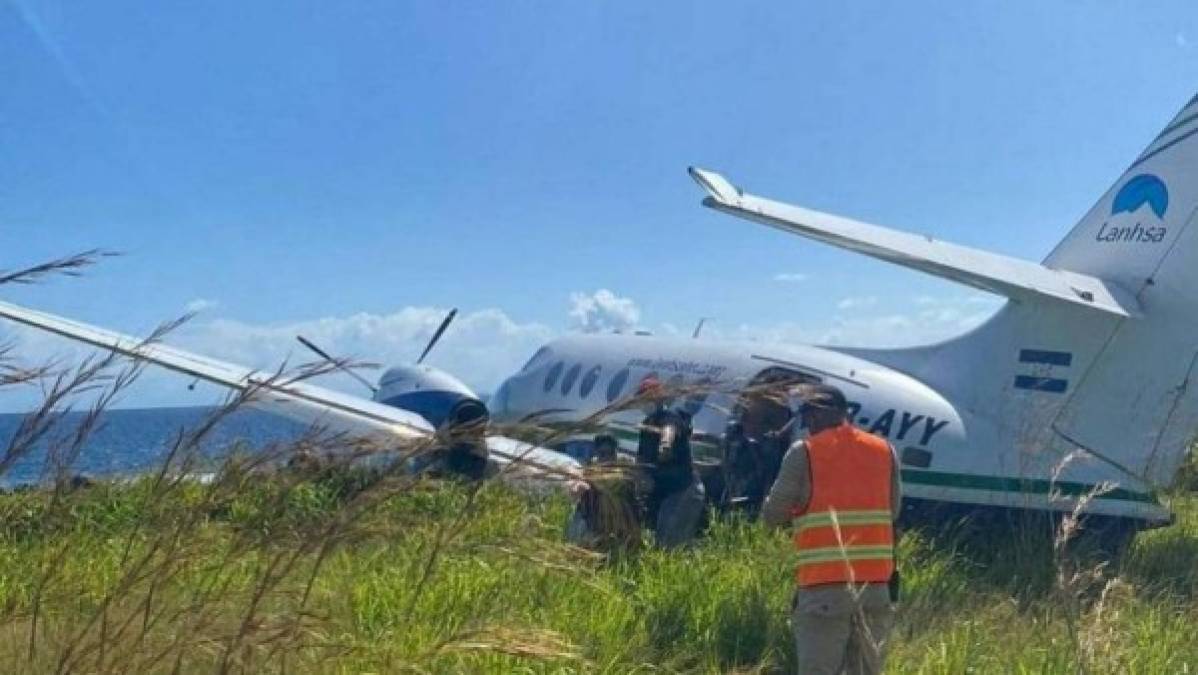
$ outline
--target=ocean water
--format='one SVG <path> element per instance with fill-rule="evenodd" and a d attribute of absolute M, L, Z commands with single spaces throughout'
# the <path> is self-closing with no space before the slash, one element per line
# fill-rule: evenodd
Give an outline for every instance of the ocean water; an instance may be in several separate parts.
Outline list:
<path fill-rule="evenodd" d="M 72 470 L 75 474 L 98 477 L 136 474 L 157 467 L 180 431 L 197 428 L 214 409 L 206 407 L 127 409 L 110 410 L 103 413 L 99 426 L 89 437 Z M 215 458 L 237 442 L 254 449 L 295 438 L 306 430 L 305 426 L 271 414 L 243 408 L 222 419 L 201 445 L 202 452 Z M 47 442 L 42 442 L 32 453 L 14 464 L 0 479 L 0 486 L 9 487 L 43 480 L 45 470 Z M 0 450 L 7 449 L 22 420 L 22 414 L 0 414 Z M 82 413 L 71 413 L 51 433 L 66 434 L 71 432 L 82 418 Z"/>

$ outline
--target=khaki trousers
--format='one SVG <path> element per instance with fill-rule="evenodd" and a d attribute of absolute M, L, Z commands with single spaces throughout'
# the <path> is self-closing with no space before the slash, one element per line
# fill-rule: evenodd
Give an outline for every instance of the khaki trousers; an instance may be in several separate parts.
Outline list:
<path fill-rule="evenodd" d="M 883 671 L 886 642 L 894 623 L 894 611 L 886 583 L 872 583 L 852 586 L 835 584 L 799 589 L 796 594 L 792 612 L 792 625 L 796 644 L 799 675 L 876 674 Z"/>

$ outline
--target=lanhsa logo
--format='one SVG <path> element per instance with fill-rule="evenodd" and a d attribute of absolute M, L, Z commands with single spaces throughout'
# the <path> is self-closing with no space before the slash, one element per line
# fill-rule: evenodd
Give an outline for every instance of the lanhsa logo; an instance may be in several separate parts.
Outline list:
<path fill-rule="evenodd" d="M 1096 241 L 1109 242 L 1161 243 L 1167 234 L 1167 228 L 1159 223 L 1166 213 L 1168 206 L 1168 191 L 1163 181 L 1152 174 L 1140 174 L 1129 180 L 1118 192 L 1113 200 L 1111 216 L 1114 219 L 1125 213 L 1133 217 L 1144 205 L 1148 206 L 1158 222 L 1146 226 L 1137 219 L 1133 224 L 1112 225 L 1110 221 L 1104 222 L 1095 237 Z"/>

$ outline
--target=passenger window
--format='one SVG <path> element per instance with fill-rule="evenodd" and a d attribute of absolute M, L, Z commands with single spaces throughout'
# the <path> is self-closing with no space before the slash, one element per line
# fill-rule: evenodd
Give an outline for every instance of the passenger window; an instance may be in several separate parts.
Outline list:
<path fill-rule="evenodd" d="M 594 366 L 584 375 L 580 385 L 579 394 L 580 398 L 586 398 L 590 394 L 598 380 L 601 370 L 601 366 Z"/>
<path fill-rule="evenodd" d="M 564 362 L 557 362 L 550 368 L 543 385 L 543 390 L 546 394 L 554 387 L 561 375 L 564 367 Z"/>
<path fill-rule="evenodd" d="M 613 403 L 618 399 L 629 379 L 630 373 L 629 368 L 624 368 L 616 373 L 609 384 L 606 393 L 606 399 L 608 403 Z"/>
<path fill-rule="evenodd" d="M 579 376 L 581 371 L 581 366 L 576 364 L 567 371 L 565 376 L 562 381 L 561 390 L 562 396 L 566 396 L 572 388 Z"/>

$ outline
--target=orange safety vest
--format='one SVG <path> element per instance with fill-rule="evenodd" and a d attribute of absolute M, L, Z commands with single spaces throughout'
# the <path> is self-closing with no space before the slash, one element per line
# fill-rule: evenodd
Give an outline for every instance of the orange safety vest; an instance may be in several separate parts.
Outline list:
<path fill-rule="evenodd" d="M 887 582 L 894 570 L 894 535 L 891 505 L 892 453 L 886 441 L 846 423 L 815 435 L 806 440 L 811 478 L 811 493 L 808 505 L 791 513 L 797 520 L 794 542 L 798 551 L 797 582 L 800 587 L 834 583 Z"/>

